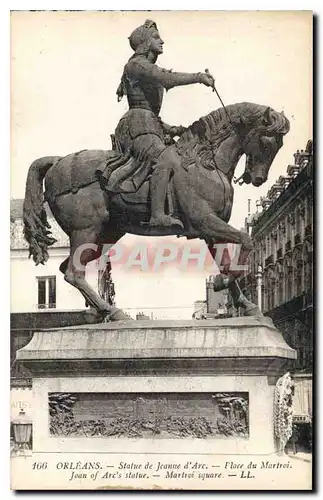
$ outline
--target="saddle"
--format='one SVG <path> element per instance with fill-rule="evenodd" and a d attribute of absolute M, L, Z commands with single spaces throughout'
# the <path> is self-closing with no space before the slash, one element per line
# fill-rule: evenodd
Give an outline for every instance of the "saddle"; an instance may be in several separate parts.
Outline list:
<path fill-rule="evenodd" d="M 114 154 L 103 164 L 98 167 L 95 174 L 100 183 L 102 189 L 111 196 L 118 194 L 126 204 L 143 204 L 150 203 L 150 192 L 151 164 L 143 161 L 140 158 L 136 159 L 129 154 L 124 154 L 113 151 Z M 176 209 L 176 201 L 174 193 L 174 187 L 172 177 L 169 182 L 166 201 L 168 208 L 168 213 L 173 214 Z"/>
<path fill-rule="evenodd" d="M 100 183 L 102 189 L 108 193 L 113 194 L 136 193 L 143 183 L 147 180 L 152 168 L 151 162 L 140 157 L 135 158 L 129 153 L 124 154 L 117 151 L 113 151 L 105 163 L 98 166 L 95 174 Z"/>
<path fill-rule="evenodd" d="M 150 189 L 150 180 L 153 166 L 152 162 L 142 157 L 134 158 L 130 153 L 124 154 L 118 151 L 114 134 L 110 134 L 113 151 L 110 151 L 110 156 L 105 163 L 97 168 L 95 174 L 100 183 L 102 189 L 111 196 L 118 194 L 126 204 L 132 205 L 145 204 L 150 204 L 151 200 Z M 166 202 L 166 210 L 169 215 L 178 215 L 178 210 L 177 201 L 175 196 L 173 179 L 170 178 L 167 191 Z M 175 145 L 175 140 L 170 143 Z M 183 168 L 188 168 L 184 164 Z"/>
<path fill-rule="evenodd" d="M 120 196 L 125 203 L 130 205 L 143 204 L 149 203 L 149 205 L 151 201 L 150 190 L 150 176 L 148 176 L 147 180 L 143 183 L 137 191 L 132 193 L 119 193 Z M 174 215 L 177 211 L 177 204 L 174 191 L 174 185 L 172 177 L 169 182 L 167 193 L 166 202 L 166 207 L 168 215 Z"/>

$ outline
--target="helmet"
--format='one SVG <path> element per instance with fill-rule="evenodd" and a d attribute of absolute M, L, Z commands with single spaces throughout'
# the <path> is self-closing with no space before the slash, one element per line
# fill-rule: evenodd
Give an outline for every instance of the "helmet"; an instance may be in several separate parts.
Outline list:
<path fill-rule="evenodd" d="M 153 34 L 158 31 L 157 26 L 155 22 L 151 20 L 146 20 L 144 24 L 135 29 L 131 34 L 129 38 L 129 42 L 131 47 L 137 55 L 141 55 L 146 53 L 149 51 L 150 43 Z"/>

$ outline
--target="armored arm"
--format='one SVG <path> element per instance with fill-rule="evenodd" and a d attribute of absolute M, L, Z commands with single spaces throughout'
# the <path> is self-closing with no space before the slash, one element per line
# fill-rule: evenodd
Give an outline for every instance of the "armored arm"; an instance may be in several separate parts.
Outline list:
<path fill-rule="evenodd" d="M 152 80 L 157 82 L 163 86 L 167 90 L 179 86 L 199 83 L 203 83 L 200 80 L 200 73 L 189 73 L 173 72 L 165 69 L 161 69 L 154 65 L 154 67 L 151 72 L 151 76 Z"/>
<path fill-rule="evenodd" d="M 134 76 L 148 83 L 155 83 L 162 85 L 167 90 L 177 86 L 199 83 L 203 83 L 203 73 L 186 73 L 174 72 L 160 68 L 156 65 L 151 63 L 147 60 L 141 60 L 139 61 L 134 61 L 131 69 Z"/>
<path fill-rule="evenodd" d="M 164 131 L 172 137 L 177 136 L 179 136 L 185 132 L 186 128 L 180 125 L 178 126 L 172 126 L 161 121 Z"/>

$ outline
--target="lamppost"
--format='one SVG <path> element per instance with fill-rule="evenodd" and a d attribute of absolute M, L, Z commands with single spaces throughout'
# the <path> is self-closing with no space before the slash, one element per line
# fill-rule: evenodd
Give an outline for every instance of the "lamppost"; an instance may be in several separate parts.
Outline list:
<path fill-rule="evenodd" d="M 262 283 L 263 271 L 262 266 L 263 265 L 259 264 L 258 265 L 256 276 L 257 296 L 257 304 L 260 311 L 262 311 Z"/>
<path fill-rule="evenodd" d="M 12 421 L 13 431 L 15 444 L 12 453 L 16 455 L 26 455 L 30 449 L 29 443 L 31 438 L 32 428 L 32 422 L 26 414 L 24 410 L 21 409 L 17 418 Z"/>

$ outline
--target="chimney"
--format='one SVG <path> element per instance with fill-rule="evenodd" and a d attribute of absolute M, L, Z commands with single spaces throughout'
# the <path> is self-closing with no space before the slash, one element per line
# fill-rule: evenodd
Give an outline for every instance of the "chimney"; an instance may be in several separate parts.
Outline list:
<path fill-rule="evenodd" d="M 279 197 L 284 190 L 283 188 L 278 181 L 276 181 L 273 186 L 272 189 L 273 189 L 273 193 L 274 199 L 280 198 Z"/>
<path fill-rule="evenodd" d="M 300 152 L 298 149 L 296 153 L 294 153 L 293 157 L 294 155 L 294 159 L 295 165 L 297 165 L 299 161 L 300 156 Z"/>
<path fill-rule="evenodd" d="M 261 199 L 259 200 L 257 200 L 256 203 L 256 212 L 257 214 L 260 213 L 262 205 L 261 203 Z"/>
<path fill-rule="evenodd" d="M 271 200 L 266 197 L 264 197 L 262 201 L 262 206 L 264 210 L 267 210 L 271 205 Z"/>
<path fill-rule="evenodd" d="M 286 189 L 288 186 L 290 182 L 290 179 L 289 178 L 284 176 L 280 176 L 278 180 L 279 185 L 284 189 Z"/>
<path fill-rule="evenodd" d="M 292 179 L 296 178 L 300 170 L 300 166 L 297 164 L 293 165 L 288 165 L 287 170 L 287 172 L 291 179 Z"/>

